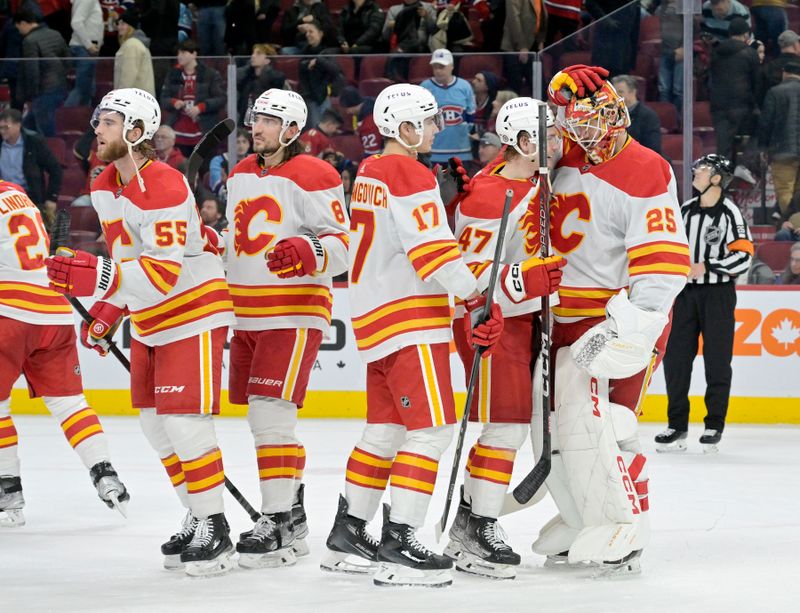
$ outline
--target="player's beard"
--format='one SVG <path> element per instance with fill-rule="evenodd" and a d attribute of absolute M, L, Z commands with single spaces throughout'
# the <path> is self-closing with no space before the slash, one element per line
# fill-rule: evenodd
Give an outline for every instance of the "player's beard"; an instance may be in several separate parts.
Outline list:
<path fill-rule="evenodd" d="M 281 147 L 277 144 L 273 146 L 270 146 L 266 144 L 260 145 L 254 143 L 253 147 L 253 151 L 263 157 L 266 158 L 271 156 L 279 151 Z"/>
<path fill-rule="evenodd" d="M 98 151 L 97 156 L 101 161 L 109 163 L 117 161 L 129 153 L 126 145 L 121 139 L 110 143 L 108 141 L 102 154 Z"/>

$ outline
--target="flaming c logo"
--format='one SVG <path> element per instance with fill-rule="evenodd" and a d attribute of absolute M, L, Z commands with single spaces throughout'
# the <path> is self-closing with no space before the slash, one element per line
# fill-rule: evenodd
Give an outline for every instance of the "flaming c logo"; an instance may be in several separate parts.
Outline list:
<path fill-rule="evenodd" d="M 551 209 L 551 241 L 555 251 L 563 255 L 574 251 L 580 244 L 585 236 L 583 232 L 573 231 L 567 235 L 564 234 L 564 226 L 568 217 L 573 213 L 577 213 L 577 220 L 587 222 L 592 218 L 588 199 L 584 193 L 576 193 L 574 194 L 559 194 L 555 196 Z"/>
<path fill-rule="evenodd" d="M 534 211 L 529 207 L 519 221 L 519 228 L 524 234 L 524 245 L 525 253 L 530 256 L 534 255 L 538 252 L 540 247 L 539 230 L 539 217 L 538 213 Z"/>
<path fill-rule="evenodd" d="M 133 243 L 130 235 L 124 226 L 122 219 L 101 222 L 102 227 L 109 253 L 113 256 L 115 243 L 119 241 L 121 246 L 131 246 Z"/>
<path fill-rule="evenodd" d="M 252 199 L 242 200 L 236 204 L 234 211 L 235 228 L 234 239 L 234 247 L 237 255 L 255 255 L 268 248 L 276 236 L 267 232 L 260 232 L 252 237 L 250 233 L 250 225 L 258 215 L 263 216 L 265 222 L 279 225 L 282 221 L 282 210 L 278 202 L 270 196 L 262 196 Z"/>

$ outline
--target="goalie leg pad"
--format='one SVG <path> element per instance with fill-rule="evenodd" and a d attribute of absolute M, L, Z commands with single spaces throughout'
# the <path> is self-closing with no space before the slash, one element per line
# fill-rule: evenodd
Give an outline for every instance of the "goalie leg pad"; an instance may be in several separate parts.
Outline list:
<path fill-rule="evenodd" d="M 188 493 L 185 481 L 185 476 L 181 462 L 177 455 L 164 427 L 163 416 L 157 415 L 155 407 L 140 409 L 139 418 L 143 434 L 160 459 L 174 488 L 176 494 L 184 507 L 189 509 L 189 502 Z"/>
<path fill-rule="evenodd" d="M 483 517 L 498 518 L 500 513 L 511 478 L 516 452 L 523 444 L 528 432 L 528 425 L 505 423 L 499 424 L 487 423 L 471 453 L 467 468 L 470 478 L 468 498 L 471 502 L 472 512 Z"/>
<path fill-rule="evenodd" d="M 111 461 L 107 440 L 97 415 L 94 410 L 90 408 L 83 394 L 60 397 L 43 397 L 46 406 L 51 414 L 59 421 L 65 436 L 84 464 L 86 468 L 90 469 L 98 463 Z"/>

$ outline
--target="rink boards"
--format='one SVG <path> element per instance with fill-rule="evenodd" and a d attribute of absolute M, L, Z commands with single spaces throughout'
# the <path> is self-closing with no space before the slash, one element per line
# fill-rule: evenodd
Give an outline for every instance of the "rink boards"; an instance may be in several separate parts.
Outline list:
<path fill-rule="evenodd" d="M 780 287 L 768 288 L 738 287 L 737 328 L 734 346 L 733 377 L 728 421 L 746 423 L 800 423 L 800 288 Z M 330 337 L 323 345 L 311 376 L 308 395 L 301 416 L 319 418 L 362 418 L 366 412 L 365 369 L 357 354 L 354 336 L 349 324 L 349 309 L 346 289 L 337 287 L 334 291 L 333 319 Z M 132 414 L 127 373 L 113 357 L 101 358 L 94 352 L 79 346 L 86 397 L 99 414 Z M 645 421 L 666 421 L 666 400 L 663 376 L 660 370 L 655 374 L 643 408 Z M 700 421 L 705 413 L 702 398 L 705 388 L 702 356 L 695 361 L 690 393 L 692 397 L 692 421 Z M 42 401 L 29 399 L 24 380 L 20 378 L 12 393 L 12 412 L 17 413 L 44 413 Z M 464 367 L 453 352 L 451 361 L 458 405 L 464 405 Z M 246 406 L 228 404 L 226 391 L 222 391 L 223 415 L 240 416 L 245 414 Z M 127 355 L 127 327 L 116 335 Z M 227 388 L 227 349 L 223 374 L 223 388 Z M 88 308 L 91 301 L 83 301 Z"/>

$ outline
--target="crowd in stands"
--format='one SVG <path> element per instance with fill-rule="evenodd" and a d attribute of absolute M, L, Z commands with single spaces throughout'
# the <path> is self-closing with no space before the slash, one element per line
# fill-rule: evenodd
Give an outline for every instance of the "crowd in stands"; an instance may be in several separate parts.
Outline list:
<path fill-rule="evenodd" d="M 381 151 L 382 141 L 371 115 L 376 93 L 395 80 L 419 83 L 433 93 L 443 110 L 446 128 L 436 139 L 431 162 L 442 164 L 455 154 L 473 174 L 500 149 L 493 125 L 499 108 L 508 99 L 533 93 L 533 61 L 541 61 L 543 83 L 562 66 L 578 63 L 605 65 L 629 108 L 632 136 L 673 163 L 680 186 L 683 170 L 681 124 L 683 71 L 682 0 L 452 0 L 260 0 L 199 0 L 186 4 L 173 0 L 0 0 L 0 108 L 10 107 L 0 118 L 0 178 L 23 181 L 48 219 L 59 205 L 86 205 L 90 182 L 103 167 L 94 155 L 88 121 L 93 106 L 112 88 L 137 87 L 153 93 L 161 104 L 164 124 L 153 140 L 159 159 L 182 170 L 195 143 L 227 113 L 229 62 L 236 62 L 236 120 L 242 128 L 248 107 L 261 92 L 272 87 L 296 89 L 305 98 L 310 112 L 303 140 L 309 153 L 328 160 L 350 185 L 360 159 Z M 693 157 L 715 151 L 735 160 L 739 185 L 774 183 L 776 206 L 765 223 L 774 223 L 776 241 L 800 241 L 800 12 L 782 0 L 706 0 L 695 20 Z M 213 224 L 224 223 L 225 179 L 233 162 L 222 152 L 202 171 L 203 183 L 197 201 Z M 250 148 L 248 131 L 239 129 L 236 156 L 245 156 Z"/>

